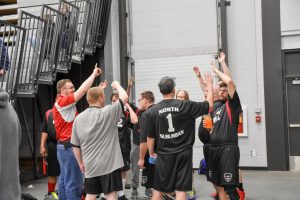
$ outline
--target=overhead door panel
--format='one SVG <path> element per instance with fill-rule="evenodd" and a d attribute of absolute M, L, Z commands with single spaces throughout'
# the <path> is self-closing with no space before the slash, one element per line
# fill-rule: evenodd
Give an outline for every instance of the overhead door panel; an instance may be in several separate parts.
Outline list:
<path fill-rule="evenodd" d="M 193 56 L 188 56 L 176 57 L 162 58 L 139 60 L 135 63 L 136 67 L 135 75 L 136 83 L 136 90 L 135 92 L 137 96 L 143 91 L 148 90 L 152 91 L 155 96 L 155 101 L 158 102 L 162 100 L 162 96 L 159 91 L 158 87 L 158 83 L 160 79 L 164 76 L 170 76 L 176 78 L 176 89 L 184 89 L 188 91 L 191 100 L 196 101 L 203 101 L 204 97 L 197 79 L 193 71 L 193 66 L 198 65 L 203 74 L 207 71 L 211 71 L 210 66 L 210 61 L 214 60 L 214 56 L 210 55 L 197 55 Z M 197 129 L 200 122 L 200 118 L 196 120 L 196 138 L 194 148 L 193 163 L 195 168 L 198 167 L 200 160 L 203 158 L 202 145 L 198 138 Z"/>

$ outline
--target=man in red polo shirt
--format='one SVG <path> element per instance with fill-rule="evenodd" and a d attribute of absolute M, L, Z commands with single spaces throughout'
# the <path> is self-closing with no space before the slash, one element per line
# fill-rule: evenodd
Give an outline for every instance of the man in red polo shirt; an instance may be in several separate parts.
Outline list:
<path fill-rule="evenodd" d="M 57 98 L 53 108 L 53 115 L 54 121 L 57 137 L 58 144 L 57 145 L 57 155 L 60 166 L 60 174 L 58 187 L 59 191 L 58 192 L 60 200 L 80 200 L 83 186 L 83 180 L 80 168 L 75 158 L 74 154 L 72 150 L 70 141 L 72 130 L 72 126 L 75 118 L 78 113 L 76 108 L 76 104 L 86 93 L 93 83 L 95 78 L 102 73 L 101 69 L 97 67 L 97 63 L 93 72 L 87 80 L 81 85 L 76 92 L 73 83 L 68 79 L 63 79 L 57 82 Z"/>

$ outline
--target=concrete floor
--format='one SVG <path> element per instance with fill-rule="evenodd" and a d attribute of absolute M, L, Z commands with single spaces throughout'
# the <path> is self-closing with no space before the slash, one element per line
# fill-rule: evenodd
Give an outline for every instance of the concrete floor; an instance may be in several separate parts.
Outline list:
<path fill-rule="evenodd" d="M 244 179 L 244 187 L 246 192 L 246 196 L 247 200 L 300 200 L 300 172 L 291 171 L 287 172 L 256 171 L 243 171 Z M 29 193 L 38 199 L 43 200 L 44 195 L 47 191 L 47 179 L 42 179 L 24 183 L 22 185 L 22 192 Z M 206 180 L 205 175 L 199 175 L 195 172 L 194 177 L 197 199 L 202 200 L 213 200 L 209 196 L 210 193 L 213 192 L 213 187 Z M 131 190 L 125 190 L 126 198 L 130 198 L 131 194 Z M 140 195 L 144 195 L 144 187 L 139 188 Z M 30 184 L 33 186 L 29 188 Z"/>

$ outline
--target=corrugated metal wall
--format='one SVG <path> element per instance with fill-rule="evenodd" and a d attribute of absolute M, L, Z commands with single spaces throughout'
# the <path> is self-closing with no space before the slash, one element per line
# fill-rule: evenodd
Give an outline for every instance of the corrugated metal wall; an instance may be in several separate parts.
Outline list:
<path fill-rule="evenodd" d="M 162 100 L 162 96 L 159 90 L 157 85 L 162 76 L 167 76 L 176 77 L 176 89 L 184 89 L 188 91 L 191 100 L 196 101 L 204 101 L 204 97 L 199 84 L 198 80 L 195 76 L 193 70 L 193 66 L 197 65 L 201 66 L 201 70 L 205 71 L 210 70 L 210 66 L 208 64 L 212 58 L 210 55 L 197 55 L 193 56 L 184 56 L 163 58 L 141 59 L 136 61 L 135 66 L 136 64 L 136 95 L 138 96 L 142 91 L 149 90 L 153 91 L 155 98 L 156 103 Z M 201 159 L 204 158 L 202 150 L 203 145 L 198 138 L 197 132 L 195 133 L 196 139 L 195 141 L 193 158 L 194 167 L 197 168 Z M 196 129 L 198 128 L 200 121 L 200 117 L 196 121 Z"/>
<path fill-rule="evenodd" d="M 193 74 L 192 67 L 197 64 L 203 69 L 209 66 L 209 62 L 217 51 L 217 29 L 216 2 L 211 0 L 167 1 L 158 1 L 132 0 L 132 55 L 135 62 L 136 82 L 136 95 L 143 90 L 148 89 L 155 91 L 156 97 L 161 98 L 161 96 L 158 92 L 157 85 L 159 78 L 165 75 L 171 75 L 177 78 L 178 88 L 187 89 L 191 94 L 193 101 L 202 97 L 199 86 Z M 227 12 L 229 64 L 234 79 L 243 105 L 247 107 L 247 113 L 248 137 L 239 139 L 241 152 L 241 166 L 256 167 L 267 167 L 266 134 L 264 116 L 264 96 L 263 73 L 262 48 L 261 7 L 259 0 L 250 0 L 244 1 L 232 0 L 231 6 L 227 7 Z M 195 145 L 194 156 L 194 166 L 198 165 L 199 157 L 202 157 L 202 146 L 198 140 Z M 255 109 L 260 108 L 262 112 L 262 123 L 255 123 Z M 254 150 L 255 154 L 251 154 Z"/>
<path fill-rule="evenodd" d="M 293 49 L 300 48 L 300 14 L 299 10 L 300 6 L 300 1 L 296 0 L 281 0 L 280 2 L 281 20 L 281 24 L 282 44 L 282 49 Z"/>

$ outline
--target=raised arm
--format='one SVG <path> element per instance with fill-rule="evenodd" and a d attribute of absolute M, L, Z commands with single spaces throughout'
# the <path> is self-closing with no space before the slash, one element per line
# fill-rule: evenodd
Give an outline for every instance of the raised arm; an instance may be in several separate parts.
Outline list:
<path fill-rule="evenodd" d="M 115 82 L 112 82 L 111 86 L 113 87 L 111 88 L 117 91 L 119 95 L 119 99 L 121 99 L 124 105 L 127 103 L 128 103 L 128 96 L 125 90 L 123 89 L 118 81 L 113 81 Z"/>
<path fill-rule="evenodd" d="M 128 81 L 128 85 L 126 91 L 127 95 L 130 96 L 130 92 L 133 85 L 134 78 L 132 76 Z"/>
<path fill-rule="evenodd" d="M 108 83 L 107 80 L 104 81 L 99 84 L 99 88 L 100 87 L 104 90 L 107 86 Z"/>
<path fill-rule="evenodd" d="M 125 105 L 128 110 L 130 115 L 130 119 L 132 124 L 137 124 L 138 122 L 138 118 L 136 114 L 128 103 L 125 104 Z"/>
<path fill-rule="evenodd" d="M 232 98 L 233 98 L 234 93 L 236 89 L 235 86 L 235 85 L 233 81 L 229 76 L 217 69 L 215 65 L 214 64 L 210 65 L 212 66 L 213 70 L 218 76 L 221 80 L 227 84 L 228 93 L 231 99 Z"/>
<path fill-rule="evenodd" d="M 207 87 L 207 95 L 206 100 L 208 101 L 210 109 L 211 111 L 213 108 L 213 84 L 212 77 L 210 72 L 206 72 L 205 77 L 205 79 Z"/>
<path fill-rule="evenodd" d="M 198 66 L 195 66 L 193 69 L 196 76 L 198 80 L 203 93 L 205 93 L 206 89 L 206 83 L 204 79 L 202 78 L 201 73 Z"/>
<path fill-rule="evenodd" d="M 88 90 L 92 85 L 94 81 L 94 79 L 98 76 L 102 74 L 102 73 L 101 69 L 97 67 L 97 64 L 96 64 L 93 72 L 88 79 L 85 80 L 79 88 L 74 94 L 75 102 L 77 102 L 86 94 Z"/>
<path fill-rule="evenodd" d="M 218 57 L 219 63 L 220 63 L 224 73 L 225 74 L 229 77 L 232 78 L 231 74 L 228 67 L 226 63 L 226 59 L 225 61 L 226 56 L 224 52 L 220 52 L 220 56 Z"/>

